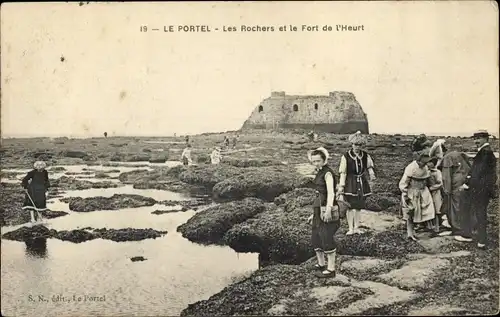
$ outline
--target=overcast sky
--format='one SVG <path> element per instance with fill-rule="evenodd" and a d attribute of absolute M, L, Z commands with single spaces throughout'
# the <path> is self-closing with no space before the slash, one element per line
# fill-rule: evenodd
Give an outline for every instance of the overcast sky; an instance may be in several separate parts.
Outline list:
<path fill-rule="evenodd" d="M 162 135 L 209 132 L 239 129 L 253 109 L 274 90 L 285 91 L 290 94 L 325 94 L 337 90 L 353 92 L 369 118 L 370 132 L 391 133 L 466 134 L 481 128 L 498 132 L 499 111 L 498 60 L 498 10 L 493 2 L 446 2 L 274 3 L 111 3 L 82 5 L 62 3 L 3 4 L 1 12 L 1 88 L 2 96 L 1 123 L 3 136 L 100 136 L 105 130 L 110 135 Z M 323 26 L 339 24 L 364 25 L 364 32 L 300 32 L 302 24 Z M 164 33 L 163 25 L 209 25 L 211 33 Z M 222 32 L 223 26 L 275 26 L 275 32 Z M 299 26 L 298 32 L 278 32 L 277 26 L 292 24 Z M 148 25 L 148 32 L 140 33 L 140 25 Z"/>

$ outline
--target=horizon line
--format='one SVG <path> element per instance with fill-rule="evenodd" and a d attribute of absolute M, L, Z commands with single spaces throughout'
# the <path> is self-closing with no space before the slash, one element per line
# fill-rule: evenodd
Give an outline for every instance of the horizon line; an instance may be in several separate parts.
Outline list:
<path fill-rule="evenodd" d="M 193 136 L 198 136 L 206 134 L 246 133 L 245 131 L 237 130 L 228 130 L 224 131 L 207 132 L 195 133 L 177 133 L 174 135 L 174 133 L 157 134 L 131 135 L 120 134 L 110 135 L 108 134 L 107 138 L 126 137 L 136 137 L 140 138 L 149 137 L 154 138 L 169 137 Z M 102 134 L 96 135 L 68 135 L 61 134 L 55 135 L 42 135 L 28 134 L 26 135 L 16 134 L 10 135 L 1 135 L 0 139 L 41 138 L 76 138 L 80 139 L 91 138 L 105 138 Z M 439 133 L 419 132 L 410 133 L 396 132 L 371 132 L 367 134 L 372 135 L 376 134 L 381 135 L 415 135 L 424 134 L 430 136 L 457 137 L 465 137 L 472 136 L 474 132 Z M 491 135 L 498 137 L 498 132 L 490 132 Z M 348 135 L 349 133 L 342 134 L 340 133 L 328 133 L 326 134 Z M 277 130 L 261 130 L 264 132 L 274 132 Z M 286 130 L 278 130 L 278 132 L 286 132 Z M 305 129 L 303 133 L 307 133 Z"/>

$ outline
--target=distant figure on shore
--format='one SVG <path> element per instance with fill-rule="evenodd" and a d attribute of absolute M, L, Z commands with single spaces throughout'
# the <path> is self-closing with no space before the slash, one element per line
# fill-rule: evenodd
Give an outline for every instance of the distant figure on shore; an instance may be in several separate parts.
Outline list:
<path fill-rule="evenodd" d="M 462 186 L 465 182 L 470 169 L 470 164 L 467 155 L 462 152 L 452 151 L 446 153 L 443 158 L 442 165 L 443 189 L 443 204 L 442 208 L 443 218 L 446 216 L 447 221 L 443 221 L 443 226 L 450 228 L 452 229 L 440 233 L 440 236 L 454 235 L 458 235 L 462 234 L 462 213 L 463 209 L 461 206 L 463 202 L 462 199 Z"/>
<path fill-rule="evenodd" d="M 415 241 L 419 239 L 415 238 L 414 225 L 416 223 L 423 223 L 435 219 L 435 211 L 432 196 L 427 186 L 430 174 L 427 164 L 431 159 L 427 153 L 420 153 L 417 159 L 412 162 L 405 168 L 404 173 L 399 183 L 399 187 L 402 193 L 402 197 L 401 202 L 403 218 L 407 224 L 407 238 Z"/>
<path fill-rule="evenodd" d="M 433 144 L 430 149 L 430 153 L 429 154 L 432 159 L 433 157 L 437 158 L 437 162 L 435 165 L 436 169 L 442 170 L 441 165 L 444 155 L 447 150 L 445 146 L 446 139 L 437 139 Z"/>
<path fill-rule="evenodd" d="M 222 158 L 221 154 L 221 150 L 220 147 L 215 147 L 215 148 L 212 152 L 210 156 L 211 162 L 212 164 L 216 165 L 220 163 Z"/>
<path fill-rule="evenodd" d="M 186 147 L 183 151 L 181 155 L 181 160 L 184 166 L 188 166 L 188 165 L 192 164 L 191 153 L 191 145 L 189 144 L 188 143 Z"/>
<path fill-rule="evenodd" d="M 376 178 L 374 171 L 374 164 L 372 158 L 368 153 L 361 149 L 366 143 L 366 137 L 359 131 L 349 136 L 349 141 L 353 147 L 345 153 L 341 158 L 339 170 L 340 175 L 339 188 L 339 193 L 342 199 L 345 198 L 352 208 L 351 210 L 347 211 L 347 220 L 349 228 L 347 235 L 351 235 L 355 233 L 360 234 L 364 232 L 359 229 L 359 216 L 360 210 L 365 208 L 366 199 L 371 193 L 371 187 L 369 182 L 374 181 Z"/>
<path fill-rule="evenodd" d="M 238 135 L 235 135 L 233 138 L 233 149 L 235 149 L 238 141 Z"/>
<path fill-rule="evenodd" d="M 41 219 L 40 211 L 44 211 L 47 210 L 46 203 L 46 197 L 50 184 L 47 170 L 46 169 L 46 163 L 42 161 L 38 161 L 34 163 L 34 169 L 27 173 L 27 174 L 22 180 L 22 186 L 25 190 L 25 198 L 22 209 L 30 211 L 31 221 L 33 223 Z"/>
<path fill-rule="evenodd" d="M 104 137 L 107 138 L 107 134 L 108 136 L 107 132 L 104 132 Z"/>
<path fill-rule="evenodd" d="M 190 140 L 189 136 L 186 136 L 185 139 L 186 145 L 189 145 Z"/>
<path fill-rule="evenodd" d="M 312 245 L 316 253 L 318 263 L 315 265 L 315 269 L 319 271 L 317 277 L 336 277 L 336 251 L 337 246 L 334 236 L 340 225 L 340 214 L 338 208 L 334 210 L 335 202 L 335 188 L 336 183 L 333 170 L 328 165 L 329 154 L 327 150 L 323 148 L 319 148 L 308 152 L 308 160 L 316 167 L 316 174 L 314 182 L 317 193 L 317 197 L 313 204 L 313 214 L 309 217 L 308 222 L 312 224 Z M 325 255 L 326 253 L 327 259 L 325 264 Z"/>
<path fill-rule="evenodd" d="M 487 209 L 490 199 L 496 197 L 496 184 L 497 180 L 496 165 L 496 158 L 489 144 L 489 140 L 490 134 L 486 131 L 480 131 L 474 134 L 475 142 L 478 147 L 478 151 L 473 161 L 472 166 L 466 179 L 465 183 L 462 187 L 464 191 L 462 208 L 463 220 L 463 228 L 461 236 L 454 236 L 457 241 L 471 241 L 473 227 L 477 227 L 477 246 L 484 249 L 487 241 L 487 233 L 486 229 L 487 223 Z M 477 222 L 472 226 L 474 217 Z"/>
<path fill-rule="evenodd" d="M 310 142 L 317 142 L 318 140 L 318 136 L 314 131 L 310 131 L 307 135 Z"/>
<path fill-rule="evenodd" d="M 228 149 L 229 147 L 230 141 L 228 136 L 225 136 L 224 139 L 223 143 L 225 148 Z"/>

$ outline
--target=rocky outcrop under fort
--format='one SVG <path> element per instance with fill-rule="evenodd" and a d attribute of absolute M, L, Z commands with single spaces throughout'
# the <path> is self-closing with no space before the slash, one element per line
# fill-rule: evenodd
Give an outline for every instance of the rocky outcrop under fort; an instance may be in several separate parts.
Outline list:
<path fill-rule="evenodd" d="M 242 130 L 253 129 L 303 129 L 344 134 L 352 133 L 359 130 L 364 133 L 369 133 L 368 123 L 368 119 L 361 106 L 356 99 L 353 93 L 349 92 L 336 91 L 328 93 L 330 95 L 288 95 L 284 92 L 272 92 L 270 97 L 263 100 L 254 110 L 250 116 L 243 124 Z"/>

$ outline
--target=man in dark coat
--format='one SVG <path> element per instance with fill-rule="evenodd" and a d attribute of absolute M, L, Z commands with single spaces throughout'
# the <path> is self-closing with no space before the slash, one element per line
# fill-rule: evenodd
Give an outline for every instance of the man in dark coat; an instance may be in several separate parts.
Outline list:
<path fill-rule="evenodd" d="M 473 163 L 463 187 L 464 191 L 462 208 L 464 208 L 463 213 L 465 216 L 463 219 L 463 226 L 464 230 L 462 236 L 455 236 L 455 240 L 466 242 L 472 241 L 472 235 L 473 219 L 476 218 L 477 238 L 477 246 L 484 249 L 487 238 L 486 228 L 487 222 L 487 208 L 490 199 L 496 196 L 497 179 L 496 168 L 496 158 L 489 144 L 489 133 L 485 131 L 480 131 L 474 134 L 475 142 L 478 147 L 478 152 L 474 158 Z"/>

